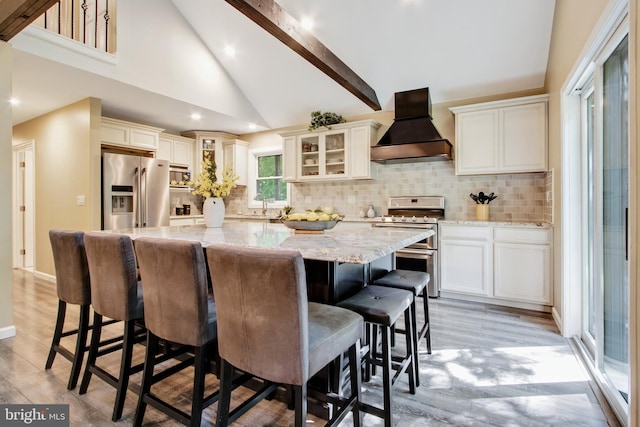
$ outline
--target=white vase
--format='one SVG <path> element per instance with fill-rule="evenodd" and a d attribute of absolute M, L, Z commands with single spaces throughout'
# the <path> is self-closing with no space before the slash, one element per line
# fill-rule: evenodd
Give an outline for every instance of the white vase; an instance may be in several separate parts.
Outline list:
<path fill-rule="evenodd" d="M 217 198 L 214 197 L 205 199 L 203 206 L 203 214 L 205 223 L 208 228 L 217 228 L 221 227 L 224 219 L 225 213 L 225 206 L 222 198 Z"/>

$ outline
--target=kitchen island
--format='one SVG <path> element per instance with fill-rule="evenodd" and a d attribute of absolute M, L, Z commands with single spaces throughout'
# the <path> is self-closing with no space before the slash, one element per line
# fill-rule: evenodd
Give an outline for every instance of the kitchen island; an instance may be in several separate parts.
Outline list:
<path fill-rule="evenodd" d="M 295 250 L 301 253 L 305 261 L 310 300 L 322 302 L 334 303 L 349 296 L 366 284 L 395 267 L 395 251 L 433 235 L 433 231 L 421 229 L 408 229 L 376 228 L 369 225 L 340 222 L 332 229 L 320 234 L 298 234 L 281 224 L 262 222 L 240 221 L 238 222 L 225 222 L 221 228 L 207 228 L 203 225 L 124 229 L 110 232 L 129 235 L 133 240 L 142 237 L 149 237 L 198 241 L 205 247 L 214 244 L 225 244 L 274 250 L 283 249 Z"/>

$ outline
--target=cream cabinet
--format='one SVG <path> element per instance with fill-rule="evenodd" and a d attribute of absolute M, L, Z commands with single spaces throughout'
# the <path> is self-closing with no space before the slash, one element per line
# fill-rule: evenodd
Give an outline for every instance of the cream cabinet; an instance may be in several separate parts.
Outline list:
<path fill-rule="evenodd" d="M 455 146 L 456 150 L 455 169 L 457 175 L 499 174 L 506 173 L 541 172 L 547 170 L 548 144 L 548 94 L 528 97 L 456 107 L 450 109 L 455 115 Z"/>
<path fill-rule="evenodd" d="M 110 118 L 102 117 L 101 130 L 101 144 L 108 145 L 141 149 L 151 151 L 156 151 L 158 147 L 159 136 L 163 129 L 139 124 Z"/>
<path fill-rule="evenodd" d="M 552 301 L 551 270 L 552 256 L 552 229 L 501 227 L 494 227 L 494 296 L 500 298 L 551 305 Z"/>
<path fill-rule="evenodd" d="M 248 143 L 237 139 L 226 139 L 222 141 L 223 149 L 223 163 L 225 168 L 230 164 L 238 177 L 237 185 L 246 186 L 248 181 Z"/>
<path fill-rule="evenodd" d="M 195 139 L 195 162 L 194 173 L 197 174 L 202 170 L 201 162 L 206 158 L 216 162 L 217 169 L 216 171 L 218 179 L 222 180 L 222 173 L 227 165 L 230 163 L 234 171 L 239 177 L 237 185 L 247 185 L 248 173 L 248 143 L 237 139 L 237 135 L 222 132 L 206 131 L 190 131 L 182 134 L 183 136 Z"/>
<path fill-rule="evenodd" d="M 552 228 L 548 226 L 522 225 L 462 224 L 452 224 L 440 223 L 439 228 L 440 241 L 439 245 L 441 284 L 441 293 L 444 296 L 549 312 L 553 303 L 552 268 Z"/>
<path fill-rule="evenodd" d="M 440 234 L 439 251 L 440 259 L 441 291 L 452 291 L 458 293 L 485 296 L 490 295 L 491 286 L 493 278 L 493 269 L 491 233 L 491 227 L 475 227 L 451 225 L 452 226 L 442 226 L 438 229 Z"/>
<path fill-rule="evenodd" d="M 381 124 L 371 120 L 367 120 L 334 125 L 331 129 L 310 131 L 304 130 L 294 131 L 279 134 L 283 137 L 284 172 L 283 179 L 289 182 L 321 181 L 361 179 L 371 179 L 375 178 L 376 165 L 370 163 L 370 147 L 375 144 L 377 137 L 377 130 Z"/>
<path fill-rule="evenodd" d="M 191 138 L 167 134 L 164 133 L 159 136 L 158 147 L 156 154 L 156 158 L 167 160 L 173 165 L 183 166 L 189 170 L 193 170 L 194 166 L 195 152 L 195 140 Z"/>

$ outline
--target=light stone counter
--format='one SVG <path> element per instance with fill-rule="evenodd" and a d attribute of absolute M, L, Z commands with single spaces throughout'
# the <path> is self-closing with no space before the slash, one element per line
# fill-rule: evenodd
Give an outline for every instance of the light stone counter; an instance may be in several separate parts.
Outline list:
<path fill-rule="evenodd" d="M 439 220 L 437 224 L 448 225 L 458 225 L 489 226 L 496 226 L 519 227 L 544 227 L 551 228 L 552 224 L 547 223 L 543 222 L 519 222 L 497 221 L 488 221 L 466 220 Z"/>
<path fill-rule="evenodd" d="M 327 230 L 322 234 L 298 234 L 281 224 L 264 222 L 244 221 L 224 221 L 222 228 L 207 228 L 203 225 L 189 226 L 176 226 L 117 230 L 111 232 L 129 235 L 133 239 L 141 237 L 152 237 L 198 241 L 205 247 L 212 244 L 227 244 L 248 247 L 257 247 L 267 249 L 288 249 L 300 251 L 304 259 L 322 261 L 357 264 L 367 264 L 393 253 L 400 249 L 424 239 L 435 233 L 431 230 L 415 229 L 376 228 L 366 224 L 360 224 L 340 222 L 331 230 Z"/>

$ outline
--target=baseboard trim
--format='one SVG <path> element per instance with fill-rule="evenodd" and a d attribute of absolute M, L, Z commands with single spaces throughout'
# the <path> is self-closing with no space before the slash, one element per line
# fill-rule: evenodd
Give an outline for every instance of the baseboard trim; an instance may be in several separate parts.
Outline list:
<path fill-rule="evenodd" d="M 14 325 L 13 325 L 2 328 L 0 328 L 0 340 L 13 337 L 16 336 L 16 329 Z"/>
<path fill-rule="evenodd" d="M 56 283 L 56 278 L 54 275 L 46 274 L 48 273 L 43 273 L 38 271 L 34 271 L 33 273 L 35 277 L 41 279 L 54 283 Z"/>

